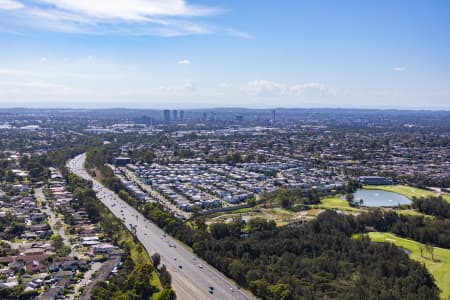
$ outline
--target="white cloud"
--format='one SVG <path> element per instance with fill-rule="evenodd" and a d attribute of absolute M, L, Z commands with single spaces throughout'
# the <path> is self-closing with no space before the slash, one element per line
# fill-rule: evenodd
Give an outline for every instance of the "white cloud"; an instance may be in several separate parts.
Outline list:
<path fill-rule="evenodd" d="M 191 5 L 183 0 L 115 0 L 111 1 L 99 0 L 35 0 L 31 2 L 23 0 L 0 0 L 0 9 L 15 9 L 12 15 L 18 26 L 36 27 L 42 29 L 63 32 L 87 34 L 111 34 L 134 35 L 155 35 L 168 37 L 197 34 L 209 34 L 213 30 L 208 26 L 186 20 L 188 18 L 208 16 L 222 12 L 220 8 L 208 6 Z"/>
<path fill-rule="evenodd" d="M 226 89 L 233 87 L 231 86 L 233 85 L 227 82 L 221 82 L 218 84 L 219 88 Z"/>
<path fill-rule="evenodd" d="M 20 9 L 25 6 L 21 3 L 16 1 L 10 0 L 0 0 L 0 10 L 15 10 Z"/>
<path fill-rule="evenodd" d="M 86 97 L 93 94 L 89 91 L 84 89 L 72 87 L 67 85 L 38 80 L 36 81 L 21 81 L 17 82 L 13 81 L 5 82 L 0 82 L 0 98 L 9 101 L 17 100 L 17 101 L 26 99 L 28 101 L 35 99 L 58 99 L 61 101 L 62 97 Z"/>
<path fill-rule="evenodd" d="M 61 88 L 66 87 L 63 85 L 55 84 L 43 81 L 29 81 L 25 82 L 19 81 L 21 82 L 1 82 L 0 85 L 8 87 L 18 87 L 37 88 L 46 88 L 44 89 L 51 88 Z"/>
<path fill-rule="evenodd" d="M 392 70 L 398 72 L 402 72 L 406 70 L 406 67 L 402 66 L 395 66 L 397 67 L 393 67 Z"/>
<path fill-rule="evenodd" d="M 196 90 L 196 86 L 195 85 L 191 80 L 187 80 L 187 82 L 186 80 L 183 86 L 184 90 L 191 91 L 191 92 Z"/>
<path fill-rule="evenodd" d="M 313 82 L 311 83 L 299 84 L 288 86 L 287 86 L 285 91 L 283 92 L 287 95 L 292 96 L 297 96 L 316 93 L 316 94 L 321 96 L 324 95 L 334 95 L 336 94 L 336 90 L 332 88 L 328 87 L 325 84 Z"/>
<path fill-rule="evenodd" d="M 255 80 L 250 82 L 241 88 L 241 91 L 250 96 L 263 97 L 286 97 L 307 96 L 312 97 L 325 96 L 336 95 L 336 90 L 325 85 L 325 84 L 313 82 L 309 83 L 291 85 L 264 80 Z"/>
<path fill-rule="evenodd" d="M 230 28 L 226 30 L 226 32 L 228 35 L 236 37 L 251 40 L 249 39 L 254 39 L 254 36 L 250 34 L 233 28 Z"/>
<path fill-rule="evenodd" d="M 40 60 L 42 62 L 46 62 L 47 60 L 47 58 L 45 57 L 41 57 Z"/>
<path fill-rule="evenodd" d="M 195 91 L 196 90 L 196 86 L 191 80 L 187 80 L 181 85 L 175 85 L 161 86 L 158 88 L 152 91 L 153 92 L 159 93 L 165 95 L 169 94 L 176 95 L 183 95 L 191 93 Z"/>
<path fill-rule="evenodd" d="M 283 85 L 275 82 L 263 80 L 255 80 L 250 82 L 248 82 L 243 88 L 242 86 L 242 91 L 246 94 L 252 96 L 278 96 L 282 95 L 285 88 Z"/>
<path fill-rule="evenodd" d="M 192 62 L 191 61 L 187 59 L 184 59 L 177 62 L 179 63 L 177 64 L 188 65 Z"/>
<path fill-rule="evenodd" d="M 18 69 L 0 69 L 0 75 L 15 76 L 31 75 L 32 74 L 30 71 Z"/>
<path fill-rule="evenodd" d="M 214 14 L 221 10 L 215 8 L 199 6 L 189 5 L 183 0 L 116 0 L 112 1 L 96 0 L 40 0 L 39 2 L 47 4 L 61 10 L 101 19 L 110 20 L 119 19 L 129 21 L 148 21 L 150 17 L 159 16 L 204 16 Z"/>

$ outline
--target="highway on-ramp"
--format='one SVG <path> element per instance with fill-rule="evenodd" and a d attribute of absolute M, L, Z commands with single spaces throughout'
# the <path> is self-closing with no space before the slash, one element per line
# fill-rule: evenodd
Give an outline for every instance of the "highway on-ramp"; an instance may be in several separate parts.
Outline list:
<path fill-rule="evenodd" d="M 163 232 L 159 227 L 145 218 L 141 213 L 121 199 L 112 191 L 105 187 L 95 179 L 90 176 L 84 168 L 84 163 L 86 158 L 86 154 L 82 154 L 69 161 L 68 166 L 71 171 L 77 175 L 93 182 L 93 187 L 97 196 L 108 209 L 125 224 L 130 231 L 135 231 L 136 236 L 151 256 L 156 252 L 161 255 L 161 262 L 165 264 L 172 277 L 172 287 L 177 295 L 177 299 L 185 300 L 222 299 L 254 299 L 254 297 L 243 290 L 238 288 L 237 285 L 213 267 L 209 265 L 187 249 L 179 242 Z"/>

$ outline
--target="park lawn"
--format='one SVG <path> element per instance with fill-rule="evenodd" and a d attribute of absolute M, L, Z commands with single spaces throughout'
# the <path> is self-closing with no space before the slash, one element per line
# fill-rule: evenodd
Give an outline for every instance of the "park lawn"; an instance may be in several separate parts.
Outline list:
<path fill-rule="evenodd" d="M 431 260 L 431 256 L 425 249 L 425 245 L 415 241 L 399 237 L 393 234 L 377 232 L 371 232 L 367 234 L 373 242 L 389 242 L 399 247 L 401 247 L 410 251 L 410 258 L 421 263 L 424 263 L 428 271 L 434 276 L 437 285 L 441 290 L 440 299 L 447 299 L 450 295 L 450 250 L 438 247 L 434 247 L 434 261 Z M 421 257 L 420 252 L 420 246 L 424 247 L 423 254 L 424 258 Z"/>
<path fill-rule="evenodd" d="M 289 224 L 289 220 L 290 220 L 296 216 L 297 216 L 297 213 L 294 213 L 289 211 L 282 208 L 273 208 L 266 211 L 265 210 L 266 219 L 270 219 L 271 215 L 272 216 L 274 216 L 274 220 L 277 226 L 285 226 Z M 270 217 L 266 217 L 269 215 Z"/>
<path fill-rule="evenodd" d="M 435 216 L 425 214 L 411 209 L 396 209 L 395 212 L 400 215 L 413 216 L 422 216 L 429 219 L 433 219 L 434 217 Z"/>
<path fill-rule="evenodd" d="M 209 225 L 213 223 L 226 222 L 234 218 L 241 218 L 247 221 L 253 218 L 260 217 L 266 219 L 267 221 L 272 220 L 279 226 L 284 226 L 289 224 L 289 222 L 299 216 L 299 213 L 293 212 L 279 207 L 271 208 L 267 208 L 259 207 L 257 208 L 246 208 L 230 211 L 225 212 L 227 213 L 213 214 L 208 216 L 207 224 Z"/>
<path fill-rule="evenodd" d="M 383 190 L 385 191 L 397 193 L 411 199 L 414 197 L 423 197 L 438 196 L 438 193 L 431 191 L 413 187 L 402 185 L 382 185 L 380 186 L 364 186 L 364 189 L 368 189 Z M 442 194 L 443 199 L 450 203 L 450 195 L 446 194 Z"/>
<path fill-rule="evenodd" d="M 219 217 L 225 215 L 235 214 L 244 213 L 250 212 L 253 208 L 238 208 L 238 209 L 226 211 L 221 211 L 211 214 L 207 215 L 208 218 L 212 218 Z"/>
<path fill-rule="evenodd" d="M 316 217 L 325 210 L 319 209 L 311 209 L 307 211 L 306 210 L 306 215 L 310 217 Z"/>
<path fill-rule="evenodd" d="M 248 212 L 252 210 L 252 208 L 239 208 L 241 209 L 237 209 L 232 212 L 236 213 L 244 213 Z"/>
<path fill-rule="evenodd" d="M 311 205 L 312 208 L 319 209 L 332 209 L 345 211 L 354 212 L 363 212 L 364 210 L 359 208 L 353 207 L 351 207 L 347 201 L 339 198 L 339 196 L 335 196 L 337 197 L 326 197 L 322 199 L 321 200 L 321 204 L 315 205 Z"/>

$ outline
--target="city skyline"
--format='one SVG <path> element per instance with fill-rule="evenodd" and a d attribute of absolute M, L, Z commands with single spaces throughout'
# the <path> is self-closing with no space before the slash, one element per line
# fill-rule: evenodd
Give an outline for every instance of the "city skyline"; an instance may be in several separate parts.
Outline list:
<path fill-rule="evenodd" d="M 106 4 L 101 1 L 29 0 L 0 0 L 0 46 L 3 50 L 0 59 L 0 107 L 107 108 L 111 107 L 175 109 L 230 107 L 269 108 L 350 107 L 359 108 L 450 109 L 450 57 L 449 53 L 450 5 L 444 1 L 408 1 L 365 3 L 350 1 L 337 5 L 331 1 L 316 3 L 288 1 L 281 5 L 275 2 L 237 1 L 220 2 L 216 1 L 116 1 Z"/>

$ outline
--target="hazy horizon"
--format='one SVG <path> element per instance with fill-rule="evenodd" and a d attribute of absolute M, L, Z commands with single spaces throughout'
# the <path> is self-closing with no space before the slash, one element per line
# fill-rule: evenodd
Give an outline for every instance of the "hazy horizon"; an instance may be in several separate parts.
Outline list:
<path fill-rule="evenodd" d="M 235 109 L 250 110 L 328 110 L 326 109 L 335 110 L 374 110 L 387 111 L 391 110 L 396 111 L 414 111 L 449 112 L 450 108 L 407 107 L 362 107 L 338 106 L 334 107 L 330 106 L 298 107 L 263 106 L 259 107 L 233 106 L 201 106 L 197 107 L 177 106 L 166 106 L 144 107 L 106 106 L 91 107 L 79 105 L 79 106 L 0 106 L 0 110 L 18 110 L 22 109 L 41 110 L 86 110 L 159 110 L 163 110 L 167 109 L 172 110 L 224 110 L 228 109 L 231 110 Z"/>

